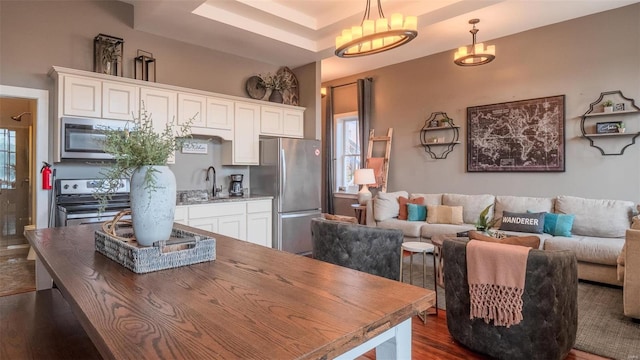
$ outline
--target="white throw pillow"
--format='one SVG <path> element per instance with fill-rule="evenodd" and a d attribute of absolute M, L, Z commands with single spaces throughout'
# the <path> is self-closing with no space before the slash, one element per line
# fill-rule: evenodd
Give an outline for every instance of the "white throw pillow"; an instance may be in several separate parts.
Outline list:
<path fill-rule="evenodd" d="M 586 236 L 619 238 L 625 236 L 625 232 L 630 226 L 630 222 L 635 204 L 629 201 L 614 200 L 589 199 L 562 195 L 556 198 L 556 212 L 563 214 L 575 214 L 572 230 L 573 234 Z"/>
<path fill-rule="evenodd" d="M 431 194 L 415 193 L 411 193 L 409 199 L 421 198 L 420 197 L 424 198 L 424 201 L 422 205 L 442 205 L 442 194 Z"/>
<path fill-rule="evenodd" d="M 398 192 L 384 193 L 381 192 L 377 194 L 373 204 L 374 210 L 374 217 L 376 221 L 383 221 L 388 219 L 397 217 L 399 213 L 399 208 L 398 197 L 402 196 L 408 198 L 408 193 L 405 191 L 396 191 Z"/>
<path fill-rule="evenodd" d="M 469 224 L 475 224 L 478 220 L 480 213 L 489 205 L 494 204 L 495 196 L 487 194 L 481 195 L 443 194 L 442 205 L 455 206 L 463 206 L 463 222 Z M 493 216 L 493 206 L 487 215 L 490 220 Z"/>

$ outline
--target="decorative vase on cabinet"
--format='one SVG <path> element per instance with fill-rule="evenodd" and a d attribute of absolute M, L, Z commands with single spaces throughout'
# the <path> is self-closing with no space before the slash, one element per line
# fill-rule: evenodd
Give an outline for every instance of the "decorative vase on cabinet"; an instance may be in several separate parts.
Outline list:
<path fill-rule="evenodd" d="M 273 89 L 275 90 L 272 90 L 271 94 L 269 97 L 269 101 L 272 102 L 279 103 L 283 103 L 283 97 L 281 91 L 277 90 Z"/>
<path fill-rule="evenodd" d="M 176 181 L 175 176 L 168 166 L 143 166 L 136 169 L 131 176 L 131 184 L 130 195 L 132 224 L 137 243 L 143 246 L 150 246 L 157 241 L 168 240 L 172 232 L 176 203 Z M 150 187 L 148 181 L 149 177 L 154 177 L 154 184 Z"/>

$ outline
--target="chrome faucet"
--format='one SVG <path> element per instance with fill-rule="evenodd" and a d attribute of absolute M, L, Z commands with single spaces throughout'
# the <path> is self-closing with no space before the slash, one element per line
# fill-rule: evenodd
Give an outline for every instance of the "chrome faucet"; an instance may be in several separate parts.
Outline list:
<path fill-rule="evenodd" d="M 219 188 L 219 190 L 216 185 L 216 172 L 215 167 L 211 166 L 206 170 L 206 176 L 205 181 L 209 181 L 210 180 L 209 175 L 209 171 L 212 170 L 213 172 L 213 179 L 212 177 L 213 183 L 212 190 L 211 195 L 212 193 L 212 197 L 216 197 L 216 195 L 223 189 Z"/>

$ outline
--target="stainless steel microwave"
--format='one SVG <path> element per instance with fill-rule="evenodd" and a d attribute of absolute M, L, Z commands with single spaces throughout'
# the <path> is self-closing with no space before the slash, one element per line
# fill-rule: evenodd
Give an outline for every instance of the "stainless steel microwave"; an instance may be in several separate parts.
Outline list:
<path fill-rule="evenodd" d="M 104 151 L 105 129 L 114 129 L 125 130 L 128 121 L 117 120 L 82 118 L 61 117 L 61 155 L 62 159 L 113 159 L 113 156 Z"/>

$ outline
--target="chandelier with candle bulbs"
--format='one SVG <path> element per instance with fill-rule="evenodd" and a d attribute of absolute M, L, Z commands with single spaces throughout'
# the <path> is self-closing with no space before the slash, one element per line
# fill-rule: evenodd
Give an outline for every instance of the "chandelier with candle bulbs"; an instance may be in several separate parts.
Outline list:
<path fill-rule="evenodd" d="M 392 14 L 390 19 L 385 18 L 381 5 L 380 0 L 377 0 L 378 14 L 378 19 L 374 21 L 369 18 L 370 14 L 370 4 L 371 0 L 367 0 L 366 7 L 362 22 L 359 26 L 355 26 L 342 30 L 342 34 L 336 37 L 336 46 L 335 55 L 344 58 L 355 57 L 374 54 L 389 50 L 405 44 L 414 39 L 417 35 L 417 16 L 404 16 L 398 13 Z"/>
<path fill-rule="evenodd" d="M 476 44 L 476 35 L 479 30 L 474 26 L 481 20 L 477 19 L 471 19 L 468 23 L 473 25 L 473 28 L 469 31 L 472 35 L 472 44 L 467 50 L 467 46 L 459 47 L 454 56 L 454 63 L 460 66 L 476 66 L 486 64 L 494 60 L 495 58 L 495 45 L 490 45 L 485 48 L 483 43 Z"/>

